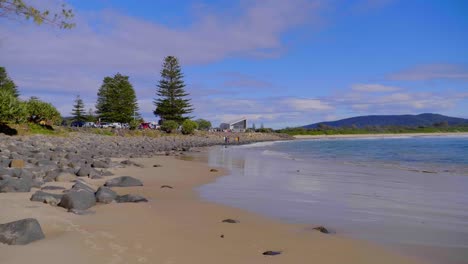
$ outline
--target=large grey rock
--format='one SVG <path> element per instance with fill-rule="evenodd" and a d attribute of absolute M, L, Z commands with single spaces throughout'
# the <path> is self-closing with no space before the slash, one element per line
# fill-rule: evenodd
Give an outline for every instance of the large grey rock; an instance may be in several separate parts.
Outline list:
<path fill-rule="evenodd" d="M 99 187 L 99 188 L 95 194 L 95 195 L 97 202 L 104 203 L 110 203 L 115 200 L 117 196 L 118 196 L 116 192 L 115 192 L 109 188 L 103 186 Z"/>
<path fill-rule="evenodd" d="M 4 180 L 0 181 L 0 193 L 9 192 L 29 192 L 32 186 L 32 181 L 28 179 L 22 179 L 11 178 Z"/>
<path fill-rule="evenodd" d="M 85 182 L 80 180 L 77 180 L 75 184 L 72 186 L 71 190 L 84 190 L 90 192 L 94 194 L 95 192 L 94 188 L 89 185 Z"/>
<path fill-rule="evenodd" d="M 143 186 L 143 183 L 139 180 L 130 176 L 123 176 L 115 178 L 106 181 L 104 185 L 108 187 L 122 187 L 139 186 Z"/>
<path fill-rule="evenodd" d="M 148 201 L 145 197 L 137 195 L 127 194 L 128 195 L 117 196 L 117 198 L 115 199 L 117 203 L 131 203 L 129 202 L 135 203 L 144 202 L 148 202 Z"/>
<path fill-rule="evenodd" d="M 38 240 L 45 238 L 40 225 L 36 219 L 29 218 L 4 224 L 0 224 L 0 242 L 10 245 L 24 245 L 32 242 Z"/>
<path fill-rule="evenodd" d="M 59 204 L 57 204 L 61 207 L 68 209 L 72 209 L 85 210 L 95 205 L 96 204 L 96 200 L 94 195 L 95 194 L 88 191 L 82 189 L 78 190 L 73 190 L 68 192 L 64 194 Z"/>
<path fill-rule="evenodd" d="M 61 172 L 55 177 L 55 181 L 60 182 L 68 182 L 72 181 L 76 179 L 76 176 L 68 172 Z"/>
<path fill-rule="evenodd" d="M 46 203 L 52 205 L 57 205 L 61 200 L 63 196 L 63 194 L 54 194 L 41 191 L 38 191 L 32 195 L 30 199 L 32 201 L 34 201 Z"/>
<path fill-rule="evenodd" d="M 42 190 L 53 190 L 55 191 L 60 190 L 64 190 L 67 188 L 60 186 L 45 186 L 40 189 Z"/>
<path fill-rule="evenodd" d="M 97 160 L 95 160 L 91 165 L 91 167 L 96 168 L 109 168 L 109 164 L 103 161 Z"/>
<path fill-rule="evenodd" d="M 91 169 L 92 168 L 84 166 L 86 167 L 83 167 L 79 168 L 77 172 L 76 171 L 76 176 L 81 177 L 87 177 L 91 175 Z"/>

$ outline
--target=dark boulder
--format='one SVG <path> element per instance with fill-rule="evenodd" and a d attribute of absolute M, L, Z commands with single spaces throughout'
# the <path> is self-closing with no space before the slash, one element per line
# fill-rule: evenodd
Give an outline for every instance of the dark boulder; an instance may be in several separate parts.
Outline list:
<path fill-rule="evenodd" d="M 106 181 L 104 185 L 108 187 L 122 187 L 139 186 L 143 186 L 143 183 L 139 180 L 130 176 L 121 176 L 123 177 L 119 177 L 111 179 L 107 181 Z"/>
<path fill-rule="evenodd" d="M 52 205 L 57 205 L 61 200 L 63 196 L 63 194 L 54 194 L 41 191 L 38 191 L 32 195 L 30 199 L 32 201 L 34 201 L 46 203 Z"/>
<path fill-rule="evenodd" d="M 41 190 L 64 190 L 67 188 L 60 186 L 44 186 L 46 187 L 42 187 Z"/>
<path fill-rule="evenodd" d="M 280 255 L 282 252 L 280 251 L 266 251 L 262 253 L 263 255 L 270 256 Z"/>
<path fill-rule="evenodd" d="M 4 224 L 0 224 L 0 242 L 10 245 L 24 245 L 32 242 L 38 240 L 45 238 L 40 225 L 36 219 L 29 218 Z"/>
<path fill-rule="evenodd" d="M 81 189 L 77 190 L 72 190 L 64 194 L 59 204 L 57 204 L 61 207 L 68 209 L 72 209 L 85 210 L 95 205 L 96 204 L 96 200 L 94 194 L 94 192 L 91 192 Z"/>
<path fill-rule="evenodd" d="M 326 228 L 322 226 L 317 226 L 319 227 L 314 227 L 313 230 L 317 230 L 318 231 L 325 234 L 329 234 L 329 232 Z"/>
<path fill-rule="evenodd" d="M 97 191 L 95 194 L 96 200 L 97 202 L 102 203 L 110 203 L 116 199 L 118 195 L 117 194 L 116 192 L 107 187 L 101 186 Z"/>
<path fill-rule="evenodd" d="M 71 189 L 72 191 L 83 190 L 94 194 L 95 192 L 95 190 L 85 182 L 80 180 L 77 180 L 75 184 L 73 185 Z"/>
<path fill-rule="evenodd" d="M 131 203 L 147 202 L 149 201 L 145 198 L 141 196 L 137 195 L 127 194 L 128 195 L 117 196 L 117 198 L 115 199 L 117 203 Z"/>
<path fill-rule="evenodd" d="M 29 192 L 32 186 L 32 181 L 28 179 L 22 179 L 11 178 L 4 180 L 0 181 L 0 193 L 11 192 Z"/>
<path fill-rule="evenodd" d="M 225 219 L 221 222 L 226 223 L 240 223 L 240 221 L 233 219 Z"/>

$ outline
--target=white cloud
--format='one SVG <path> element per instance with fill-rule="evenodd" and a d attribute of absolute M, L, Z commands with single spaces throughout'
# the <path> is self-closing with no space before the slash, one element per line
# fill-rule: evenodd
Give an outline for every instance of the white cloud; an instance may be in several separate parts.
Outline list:
<path fill-rule="evenodd" d="M 468 80 L 468 68 L 466 65 L 452 64 L 428 64 L 426 65 L 421 65 L 411 68 L 389 75 L 389 79 L 396 80 L 419 81 L 438 79 L 459 79 Z"/>
<path fill-rule="evenodd" d="M 318 99 L 304 99 L 294 98 L 284 99 L 283 103 L 287 105 L 293 109 L 301 111 L 323 111 L 332 110 L 335 108 L 326 102 L 325 102 Z"/>
<path fill-rule="evenodd" d="M 388 86 L 379 84 L 356 84 L 352 86 L 352 90 L 360 92 L 391 92 L 401 90 L 401 88 L 392 86 Z"/>

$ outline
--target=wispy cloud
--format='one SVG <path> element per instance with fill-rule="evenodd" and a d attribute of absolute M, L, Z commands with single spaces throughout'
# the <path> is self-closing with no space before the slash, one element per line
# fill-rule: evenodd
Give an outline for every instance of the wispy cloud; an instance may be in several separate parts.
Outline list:
<path fill-rule="evenodd" d="M 389 79 L 394 80 L 419 81 L 431 80 L 438 79 L 457 79 L 468 80 L 468 68 L 466 65 L 454 64 L 429 64 L 425 65 L 421 65 L 417 66 L 389 75 Z"/>
<path fill-rule="evenodd" d="M 380 84 L 356 84 L 352 86 L 352 90 L 354 91 L 363 92 L 391 92 L 401 90 L 401 88 L 392 86 L 388 86 Z"/>

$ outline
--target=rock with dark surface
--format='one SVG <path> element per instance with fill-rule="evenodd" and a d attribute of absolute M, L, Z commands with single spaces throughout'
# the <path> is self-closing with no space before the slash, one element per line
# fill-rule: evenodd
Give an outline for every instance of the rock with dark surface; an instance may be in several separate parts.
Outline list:
<path fill-rule="evenodd" d="M 128 195 L 117 196 L 117 198 L 115 199 L 117 203 L 136 203 L 143 202 L 147 202 L 149 201 L 145 198 L 141 196 L 137 195 L 127 194 Z"/>
<path fill-rule="evenodd" d="M 101 185 L 95 194 L 96 200 L 97 202 L 102 203 L 110 203 L 114 201 L 117 197 L 118 196 L 116 192 L 115 192 L 111 189 L 107 187 L 102 186 Z"/>
<path fill-rule="evenodd" d="M 90 185 L 89 186 L 86 182 L 79 180 L 77 180 L 75 184 L 72 186 L 71 190 L 82 190 L 93 193 L 94 195 L 95 191 Z"/>
<path fill-rule="evenodd" d="M 40 189 L 42 190 L 52 190 L 50 191 L 59 190 L 64 190 L 67 188 L 60 186 L 45 186 Z"/>
<path fill-rule="evenodd" d="M 329 232 L 326 228 L 322 226 L 317 226 L 319 227 L 314 227 L 313 230 L 315 230 L 325 234 L 329 234 Z"/>
<path fill-rule="evenodd" d="M 38 191 L 32 195 L 30 199 L 32 201 L 34 201 L 46 203 L 52 205 L 57 205 L 61 200 L 63 196 L 63 194 L 54 194 L 41 191 Z"/>
<path fill-rule="evenodd" d="M 262 253 L 263 255 L 270 256 L 280 255 L 282 252 L 280 251 L 266 251 Z"/>
<path fill-rule="evenodd" d="M 233 219 L 225 219 L 221 222 L 226 223 L 240 223 L 240 221 Z"/>
<path fill-rule="evenodd" d="M 29 192 L 31 189 L 32 185 L 32 181 L 27 179 L 10 178 L 5 180 L 0 181 L 0 193 L 11 192 Z"/>
<path fill-rule="evenodd" d="M 173 187 L 169 185 L 163 185 L 159 188 L 166 188 L 173 189 Z"/>
<path fill-rule="evenodd" d="M 73 190 L 68 192 L 64 194 L 59 204 L 57 204 L 61 207 L 68 209 L 72 209 L 85 210 L 95 205 L 96 204 L 96 200 L 94 194 L 94 192 L 90 192 L 82 189 L 78 190 Z"/>
<path fill-rule="evenodd" d="M 162 165 L 158 164 L 154 164 L 153 167 L 162 167 Z"/>
<path fill-rule="evenodd" d="M 123 177 L 119 177 L 111 179 L 107 181 L 106 181 L 104 185 L 108 187 L 124 187 L 139 186 L 143 186 L 143 183 L 139 180 L 130 176 L 121 176 Z"/>
<path fill-rule="evenodd" d="M 218 172 L 218 170 L 216 169 L 210 169 L 210 172 Z"/>
<path fill-rule="evenodd" d="M 45 238 L 40 225 L 36 219 L 29 218 L 4 224 L 0 224 L 0 242 L 10 245 L 25 245 L 38 240 Z"/>

